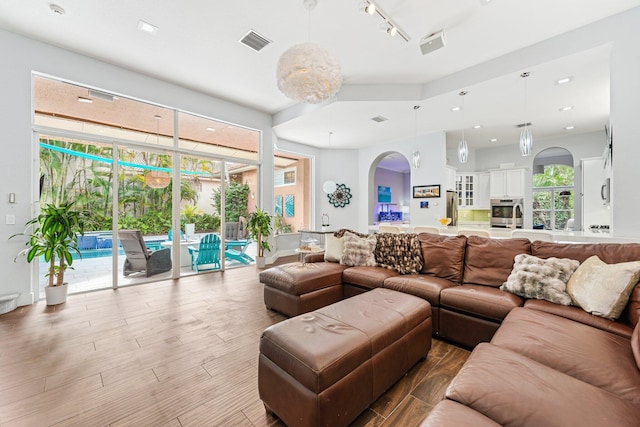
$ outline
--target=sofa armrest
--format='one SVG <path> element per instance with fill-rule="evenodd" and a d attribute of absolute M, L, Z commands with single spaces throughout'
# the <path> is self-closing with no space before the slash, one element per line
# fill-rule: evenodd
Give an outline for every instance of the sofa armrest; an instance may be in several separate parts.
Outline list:
<path fill-rule="evenodd" d="M 305 255 L 304 260 L 305 263 L 307 263 L 324 262 L 324 253 L 311 253 L 313 254 L 309 254 Z"/>

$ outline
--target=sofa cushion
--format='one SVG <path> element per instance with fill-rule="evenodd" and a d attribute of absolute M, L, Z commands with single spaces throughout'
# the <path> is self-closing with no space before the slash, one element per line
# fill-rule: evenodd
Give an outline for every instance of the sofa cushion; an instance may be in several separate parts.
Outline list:
<path fill-rule="evenodd" d="M 493 287 L 478 285 L 469 285 L 468 284 L 447 288 L 442 290 L 440 300 L 440 305 L 457 311 L 499 322 L 514 308 L 523 305 L 523 299 L 516 295 L 502 291 Z"/>
<path fill-rule="evenodd" d="M 640 406 L 640 374 L 633 356 L 629 350 L 630 340 L 593 327 L 544 312 L 522 308 L 516 308 L 509 313 L 490 342 L 502 348 L 507 348 L 554 369 L 617 395 L 635 404 Z"/>
<path fill-rule="evenodd" d="M 391 233 L 379 233 L 377 236 L 377 241 L 375 249 L 375 259 L 378 265 L 398 272 L 401 274 L 410 274 L 419 272 L 423 264 L 420 243 L 416 234 L 409 234 L 403 233 L 399 234 Z"/>
<path fill-rule="evenodd" d="M 504 426 L 538 427 L 543 426 L 637 426 L 640 415 L 640 407 L 607 391 L 603 390 L 532 360 L 516 352 L 487 343 L 481 343 L 474 350 L 445 392 L 445 397 L 470 407 Z"/>
<path fill-rule="evenodd" d="M 347 284 L 357 285 L 357 286 L 368 289 L 372 289 L 382 287 L 384 282 L 387 278 L 398 276 L 400 274 L 395 271 L 379 267 L 359 266 L 347 268 L 342 275 L 342 281 Z"/>
<path fill-rule="evenodd" d="M 559 243 L 539 241 L 534 241 L 531 245 L 531 254 L 541 258 L 558 257 L 574 259 L 582 263 L 591 256 L 596 255 L 605 262 L 610 264 L 640 260 L 640 244 L 632 243 L 599 243 L 587 244 Z"/>
<path fill-rule="evenodd" d="M 566 291 L 567 281 L 579 265 L 579 261 L 563 258 L 557 258 L 553 257 L 545 259 L 526 254 L 520 254 L 515 256 L 513 269 L 507 280 L 499 289 L 527 298 L 543 299 L 566 306 L 571 305 L 572 299 Z"/>
<path fill-rule="evenodd" d="M 336 237 L 332 234 L 326 234 L 325 237 L 325 242 L 324 261 L 331 262 L 340 262 L 343 252 L 344 246 L 344 242 L 342 237 L 340 238 Z"/>
<path fill-rule="evenodd" d="M 372 235 L 364 238 L 347 231 L 343 235 L 344 245 L 343 252 L 340 261 L 341 264 L 349 266 L 375 266 L 376 264 L 374 253 L 376 242 L 376 236 Z"/>
<path fill-rule="evenodd" d="M 421 423 L 419 427 L 458 427 L 463 426 L 486 427 L 500 427 L 500 425 L 482 414 L 466 406 L 460 404 L 454 401 L 445 399 L 440 401 L 436 405 L 431 411 L 426 419 Z"/>
<path fill-rule="evenodd" d="M 531 242 L 525 238 L 503 239 L 495 239 L 476 236 L 468 236 L 467 241 L 463 279 L 463 284 L 474 284 L 498 287 L 502 285 L 507 279 L 512 270 L 515 256 L 523 253 L 530 254 Z"/>
<path fill-rule="evenodd" d="M 462 280 L 465 253 L 467 238 L 464 236 L 446 236 L 427 233 L 422 233 L 418 235 L 421 247 L 423 262 L 421 273 L 433 275 L 459 284 Z"/>
<path fill-rule="evenodd" d="M 529 309 L 541 311 L 582 323 L 629 339 L 631 336 L 633 329 L 629 326 L 623 323 L 614 321 L 589 314 L 577 306 L 563 306 L 543 300 L 530 299 L 525 302 L 524 307 Z"/>
<path fill-rule="evenodd" d="M 638 323 L 635 328 L 632 336 L 631 341 L 632 352 L 634 356 L 638 369 L 640 369 L 640 323 Z"/>
<path fill-rule="evenodd" d="M 412 274 L 410 275 L 402 275 L 385 279 L 383 285 L 384 288 L 391 289 L 420 297 L 428 301 L 433 306 L 440 307 L 440 294 L 443 289 L 458 285 L 448 280 L 424 274 Z"/>
<path fill-rule="evenodd" d="M 628 262 L 613 264 L 606 264 L 598 256 L 594 255 L 582 263 L 571 277 L 567 285 L 567 291 L 575 304 L 592 314 L 611 319 L 618 318 L 627 304 L 631 292 L 640 277 L 640 261 Z"/>

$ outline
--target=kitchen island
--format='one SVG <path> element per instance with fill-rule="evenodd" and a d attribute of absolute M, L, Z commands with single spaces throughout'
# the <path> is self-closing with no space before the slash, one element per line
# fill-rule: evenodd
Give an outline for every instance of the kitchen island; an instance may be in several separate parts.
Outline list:
<path fill-rule="evenodd" d="M 573 231 L 557 230 L 543 230 L 552 233 L 554 242 L 591 243 L 619 243 L 640 242 L 640 236 L 636 237 L 627 237 L 615 236 L 608 232 L 604 232 L 600 230 Z M 458 226 L 435 226 L 440 230 L 440 234 L 447 235 L 458 235 L 458 230 L 467 229 L 480 229 L 488 231 L 493 238 L 507 238 L 511 237 L 511 229 L 507 228 L 500 228 L 492 227 L 488 225 Z M 428 225 L 434 226 L 431 224 L 402 224 L 394 223 L 393 225 L 400 227 L 403 232 L 412 233 L 414 227 Z M 371 225 L 367 228 L 369 233 L 378 233 L 378 225 Z M 525 230 L 534 232 L 539 230 L 525 229 L 517 229 L 520 230 Z"/>

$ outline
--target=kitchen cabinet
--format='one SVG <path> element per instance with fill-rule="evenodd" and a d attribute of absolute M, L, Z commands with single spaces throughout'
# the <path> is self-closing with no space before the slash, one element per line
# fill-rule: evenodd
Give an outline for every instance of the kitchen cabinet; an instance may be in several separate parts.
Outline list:
<path fill-rule="evenodd" d="M 478 173 L 477 178 L 477 182 L 475 187 L 474 204 L 474 208 L 479 209 L 490 209 L 490 172 L 484 172 L 482 173 Z"/>
<path fill-rule="evenodd" d="M 446 171 L 446 179 L 445 192 L 446 190 L 455 191 L 456 189 L 456 171 L 457 170 L 452 167 L 448 166 L 445 167 Z"/>
<path fill-rule="evenodd" d="M 477 174 L 473 173 L 462 173 L 456 175 L 456 183 L 455 190 L 457 194 L 458 198 L 458 206 L 462 208 L 470 208 L 474 206 L 475 185 Z"/>
<path fill-rule="evenodd" d="M 506 169 L 504 170 L 500 170 L 490 171 L 490 198 L 501 198 L 505 197 L 516 198 L 524 198 L 524 185 L 525 169 Z"/>

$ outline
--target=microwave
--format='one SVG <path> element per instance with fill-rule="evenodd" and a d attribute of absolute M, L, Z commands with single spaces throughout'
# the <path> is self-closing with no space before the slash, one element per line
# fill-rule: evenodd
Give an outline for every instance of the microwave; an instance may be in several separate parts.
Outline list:
<path fill-rule="evenodd" d="M 514 208 L 515 210 L 515 224 L 516 228 L 523 228 L 523 208 L 524 200 L 521 198 L 504 198 L 502 199 L 491 199 L 491 214 L 490 225 L 493 227 L 511 228 L 512 226 L 514 215 Z"/>

